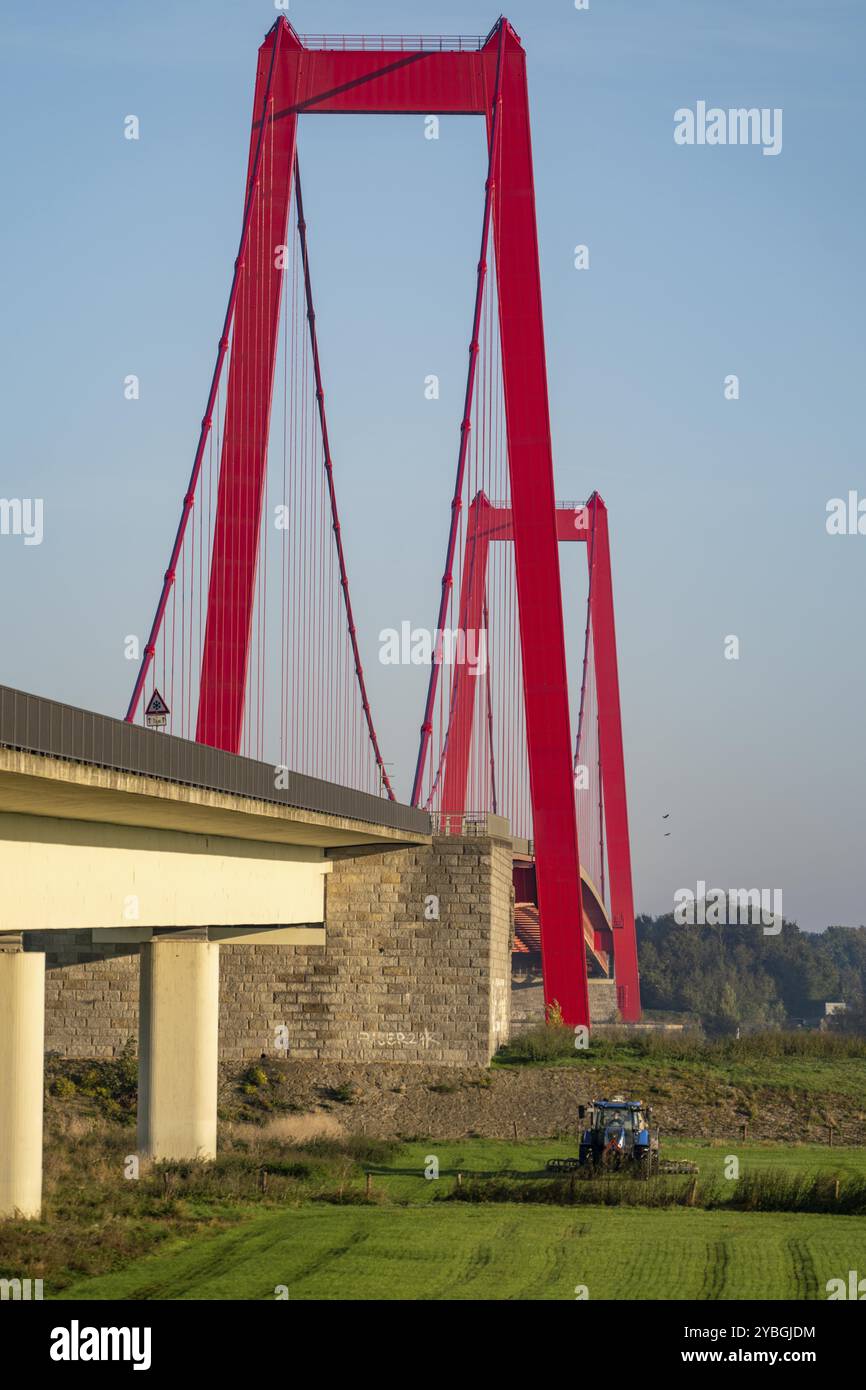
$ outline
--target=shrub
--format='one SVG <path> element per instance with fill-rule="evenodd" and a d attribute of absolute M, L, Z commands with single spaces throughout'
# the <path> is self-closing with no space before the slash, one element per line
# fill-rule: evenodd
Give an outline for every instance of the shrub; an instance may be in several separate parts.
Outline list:
<path fill-rule="evenodd" d="M 128 1123 L 134 1116 L 137 1104 L 138 1070 L 134 1043 L 130 1039 L 116 1058 L 102 1061 L 73 1062 L 52 1058 L 48 1065 L 48 1083 L 51 1094 L 62 1099 L 67 1099 L 76 1094 L 94 1101 L 101 1114 L 110 1119 Z"/>
<path fill-rule="evenodd" d="M 771 1030 L 748 1034 L 739 1038 L 725 1036 L 709 1039 L 697 1031 L 678 1033 L 636 1033 L 624 1028 L 611 1028 L 593 1035 L 588 1049 L 575 1051 L 573 1032 L 563 1024 L 556 1010 L 552 1008 L 548 1024 L 539 1024 L 514 1038 L 497 1056 L 497 1062 L 548 1062 L 570 1058 L 595 1062 L 631 1060 L 689 1064 L 752 1063 L 765 1061 L 769 1058 L 798 1058 L 831 1061 L 866 1058 L 866 1037 L 838 1032 L 797 1030 L 793 1031 Z"/>
<path fill-rule="evenodd" d="M 496 1203 L 662 1207 L 695 1206 L 708 1209 L 831 1214 L 857 1216 L 866 1215 L 866 1179 L 859 1176 L 837 1177 L 832 1174 L 806 1174 L 777 1170 L 749 1172 L 736 1182 L 663 1175 L 646 1180 L 627 1172 L 600 1177 L 589 1168 L 551 1179 L 514 1179 L 506 1177 L 471 1179 L 449 1192 L 437 1196 L 436 1200 L 476 1203 Z"/>
<path fill-rule="evenodd" d="M 379 1205 L 383 1199 L 380 1194 L 372 1193 L 368 1196 L 363 1189 L 348 1187 L 335 1190 L 325 1191 L 313 1195 L 311 1201 L 337 1205 Z"/>
<path fill-rule="evenodd" d="M 244 1074 L 242 1079 L 244 1094 L 253 1094 L 258 1089 L 269 1085 L 269 1078 L 264 1069 L 256 1065 L 251 1065 Z"/>
<path fill-rule="evenodd" d="M 357 1086 L 353 1083 L 348 1081 L 328 1089 L 327 1095 L 330 1099 L 342 1104 L 352 1105 L 358 1101 Z"/>
<path fill-rule="evenodd" d="M 621 1174 L 601 1178 L 586 1169 L 572 1174 L 550 1179 L 523 1180 L 500 1177 L 489 1179 L 472 1179 L 454 1188 L 451 1192 L 437 1195 L 434 1200 L 454 1201 L 472 1203 L 501 1203 L 567 1205 L 664 1207 L 692 1204 L 692 1183 L 677 1179 L 660 1178 L 636 1180 L 630 1175 Z"/>
<path fill-rule="evenodd" d="M 861 1216 L 866 1214 L 866 1178 L 859 1176 L 838 1177 L 831 1173 L 808 1174 L 769 1169 L 757 1172 L 746 1172 L 736 1183 L 726 1184 L 732 1189 L 726 1200 L 712 1201 L 708 1205 L 722 1205 L 748 1211 L 778 1211 L 824 1213 Z"/>
<path fill-rule="evenodd" d="M 560 1021 L 553 1021 L 537 1025 L 523 1032 L 510 1042 L 505 1050 L 500 1055 L 503 1060 L 518 1062 L 556 1061 L 563 1058 L 576 1056 L 574 1032 Z"/>

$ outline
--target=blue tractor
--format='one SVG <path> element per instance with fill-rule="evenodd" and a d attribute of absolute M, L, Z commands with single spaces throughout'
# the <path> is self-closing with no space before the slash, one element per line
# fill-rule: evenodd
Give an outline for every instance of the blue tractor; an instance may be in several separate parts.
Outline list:
<path fill-rule="evenodd" d="M 619 1169 L 628 1166 L 641 1176 L 648 1178 L 659 1172 L 659 1129 L 651 1126 L 652 1110 L 638 1101 L 630 1101 L 618 1096 L 611 1099 L 599 1099 L 578 1107 L 579 1119 L 586 1122 L 581 1134 L 578 1158 L 551 1159 L 546 1166 L 551 1171 L 572 1171 L 579 1167 L 589 1166 L 599 1169 Z"/>

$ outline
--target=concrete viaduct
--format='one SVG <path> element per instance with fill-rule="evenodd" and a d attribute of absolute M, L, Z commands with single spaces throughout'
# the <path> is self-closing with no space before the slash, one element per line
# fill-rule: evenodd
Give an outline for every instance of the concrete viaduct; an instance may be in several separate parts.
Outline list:
<path fill-rule="evenodd" d="M 313 945 L 325 942 L 325 885 L 336 855 L 431 844 L 430 818 L 418 810 L 0 686 L 0 1216 L 37 1216 L 41 1210 L 45 984 L 45 953 L 32 948 L 32 935 L 87 929 L 98 939 L 136 943 L 140 956 L 138 1151 L 149 1158 L 212 1157 L 216 1151 L 219 966 L 220 943 Z"/>

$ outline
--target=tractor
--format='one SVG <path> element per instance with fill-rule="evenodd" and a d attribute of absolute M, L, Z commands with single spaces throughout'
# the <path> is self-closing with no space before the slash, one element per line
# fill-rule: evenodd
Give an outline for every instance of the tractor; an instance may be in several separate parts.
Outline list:
<path fill-rule="evenodd" d="M 659 1129 L 651 1126 L 652 1110 L 638 1101 L 630 1101 L 618 1096 L 611 1099 L 599 1099 L 578 1107 L 578 1117 L 587 1124 L 582 1131 L 578 1158 L 549 1159 L 547 1170 L 555 1172 L 570 1171 L 587 1166 L 597 1169 L 617 1169 L 629 1167 L 638 1175 L 648 1178 L 659 1172 Z"/>

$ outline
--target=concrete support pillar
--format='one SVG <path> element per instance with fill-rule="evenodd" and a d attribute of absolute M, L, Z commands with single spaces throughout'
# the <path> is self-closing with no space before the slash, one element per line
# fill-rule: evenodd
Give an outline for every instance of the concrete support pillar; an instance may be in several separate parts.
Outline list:
<path fill-rule="evenodd" d="M 177 934 L 157 938 L 141 947 L 140 994 L 138 1144 L 140 1154 L 158 1160 L 212 1159 L 216 1156 L 218 1061 L 219 945 Z"/>
<path fill-rule="evenodd" d="M 41 1215 L 44 1069 L 45 956 L 41 953 L 24 953 L 19 942 L 11 943 L 0 938 L 0 1218 L 37 1218 Z"/>

